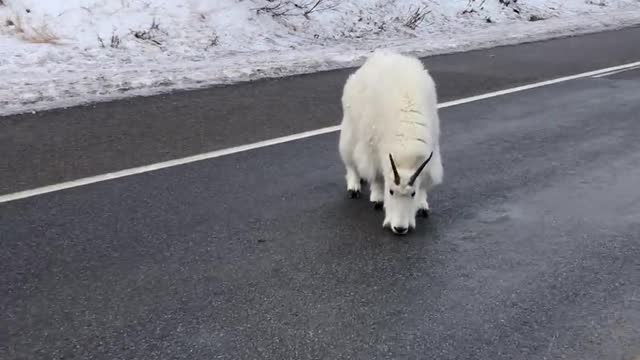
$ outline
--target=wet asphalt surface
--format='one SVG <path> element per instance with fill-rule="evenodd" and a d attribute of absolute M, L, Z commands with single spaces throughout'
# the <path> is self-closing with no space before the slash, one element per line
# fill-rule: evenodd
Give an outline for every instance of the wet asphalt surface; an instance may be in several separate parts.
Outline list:
<path fill-rule="evenodd" d="M 636 359 L 640 354 L 640 77 L 640 69 L 598 79 L 583 79 L 462 105 L 441 110 L 445 183 L 429 195 L 433 214 L 406 237 L 396 237 L 381 228 L 382 216 L 364 199 L 348 200 L 337 150 L 337 134 L 329 134 L 201 162 L 0 204 L 0 359 L 612 359 Z"/>

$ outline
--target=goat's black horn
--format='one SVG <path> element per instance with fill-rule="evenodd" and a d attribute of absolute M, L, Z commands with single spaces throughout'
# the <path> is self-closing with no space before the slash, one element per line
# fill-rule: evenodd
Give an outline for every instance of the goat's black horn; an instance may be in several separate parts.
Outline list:
<path fill-rule="evenodd" d="M 395 163 L 391 154 L 389 154 L 389 157 L 394 175 L 394 183 L 397 185 L 401 184 L 400 183 L 400 177 L 397 169 Z"/>
<path fill-rule="evenodd" d="M 413 186 L 417 178 L 427 164 L 431 159 L 433 155 L 433 152 L 431 152 L 430 156 L 425 160 L 411 177 L 408 184 L 411 186 Z"/>

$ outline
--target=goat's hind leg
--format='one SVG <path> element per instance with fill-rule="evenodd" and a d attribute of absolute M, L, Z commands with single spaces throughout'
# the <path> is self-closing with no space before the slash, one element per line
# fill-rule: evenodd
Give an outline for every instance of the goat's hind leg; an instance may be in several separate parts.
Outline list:
<path fill-rule="evenodd" d="M 346 165 L 346 173 L 347 189 L 348 193 L 351 198 L 360 198 L 361 194 L 361 179 L 356 169 L 352 166 Z"/>
<path fill-rule="evenodd" d="M 359 198 L 361 194 L 361 186 L 362 182 L 361 177 L 357 170 L 355 161 L 353 157 L 355 144 L 354 143 L 353 133 L 347 118 L 345 114 L 343 120 L 339 142 L 339 151 L 346 170 L 346 177 L 348 195 L 352 198 Z"/>

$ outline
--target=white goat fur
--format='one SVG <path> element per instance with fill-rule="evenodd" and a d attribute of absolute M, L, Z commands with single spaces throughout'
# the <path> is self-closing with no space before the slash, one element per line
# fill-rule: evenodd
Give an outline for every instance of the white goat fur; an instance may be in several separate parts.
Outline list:
<path fill-rule="evenodd" d="M 371 201 L 377 203 L 384 202 L 385 216 L 383 226 L 391 226 L 392 230 L 415 228 L 415 215 L 418 210 L 428 211 L 427 191 L 442 182 L 443 174 L 439 143 L 440 130 L 435 83 L 420 61 L 416 58 L 391 52 L 378 50 L 346 81 L 342 97 L 343 117 L 341 128 L 339 150 L 346 169 L 347 189 L 353 193 L 360 193 L 360 179 L 366 180 L 371 186 Z M 410 177 L 433 151 L 433 155 L 412 187 L 408 183 Z M 399 186 L 395 185 L 389 154 L 393 156 L 401 181 Z"/>

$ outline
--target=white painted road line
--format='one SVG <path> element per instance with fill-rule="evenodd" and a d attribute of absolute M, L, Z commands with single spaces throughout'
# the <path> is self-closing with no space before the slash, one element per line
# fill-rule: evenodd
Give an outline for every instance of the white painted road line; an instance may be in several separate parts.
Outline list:
<path fill-rule="evenodd" d="M 624 72 L 633 70 L 640 69 L 640 64 L 639 66 L 635 66 L 627 68 L 617 70 L 608 72 L 603 74 L 600 74 L 592 76 L 594 78 L 599 78 L 608 76 Z"/>
<path fill-rule="evenodd" d="M 32 189 L 0 196 L 0 203 L 4 203 L 36 196 L 44 194 L 125 177 L 200 161 L 248 151 L 279 144 L 339 131 L 339 125 L 318 129 L 234 147 L 214 151 L 182 158 L 118 171 Z M 505 95 L 578 79 L 597 76 L 640 67 L 640 62 L 626 64 L 597 70 L 535 83 L 447 102 L 439 104 L 437 108 L 445 108 Z"/>

